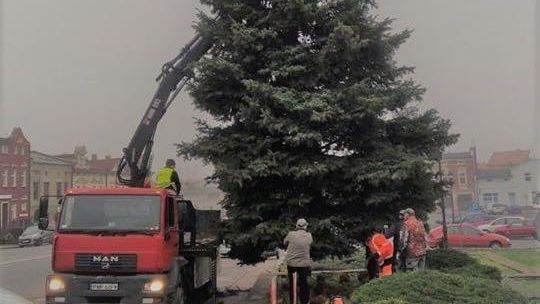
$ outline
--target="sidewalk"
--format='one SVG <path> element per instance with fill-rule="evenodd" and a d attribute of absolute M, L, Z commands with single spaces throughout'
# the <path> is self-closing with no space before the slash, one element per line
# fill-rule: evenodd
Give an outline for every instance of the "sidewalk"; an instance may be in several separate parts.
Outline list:
<path fill-rule="evenodd" d="M 7 244 L 3 245 L 0 245 L 0 250 L 7 249 L 19 248 L 18 247 L 18 245 L 16 244 Z"/>
<path fill-rule="evenodd" d="M 25 299 L 5 289 L 1 288 L 0 289 L 0 303 L 19 304 L 32 304 L 32 303 Z"/>
<path fill-rule="evenodd" d="M 223 259 L 222 262 L 220 275 L 218 277 L 218 288 L 220 292 L 225 292 L 226 296 L 220 297 L 219 302 L 226 304 L 236 304 L 247 303 L 251 304 L 260 303 L 267 303 L 268 291 L 270 281 L 272 273 L 275 273 L 279 266 L 282 260 L 270 259 L 263 263 L 251 266 L 245 265 L 236 265 L 236 261 L 233 260 Z"/>

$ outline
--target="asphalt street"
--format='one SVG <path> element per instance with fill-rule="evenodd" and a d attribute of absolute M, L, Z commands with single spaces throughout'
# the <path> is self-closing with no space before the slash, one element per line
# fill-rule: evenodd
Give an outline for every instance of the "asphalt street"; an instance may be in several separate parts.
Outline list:
<path fill-rule="evenodd" d="M 51 245 L 45 245 L 47 246 L 3 249 L 0 249 L 0 287 L 1 287 L 30 300 L 36 303 L 40 303 L 39 299 L 44 297 L 45 289 L 45 283 L 46 275 L 51 272 L 50 264 L 51 252 Z"/>
<path fill-rule="evenodd" d="M 46 246 L 18 248 L 0 247 L 0 296 L 2 296 L 2 289 L 3 289 L 25 298 L 37 304 L 44 303 L 45 281 L 47 274 L 51 273 L 50 261 L 51 257 L 51 245 Z M 251 288 L 261 273 L 277 267 L 278 260 L 272 259 L 254 266 L 242 266 L 237 264 L 237 262 L 229 259 L 221 259 L 219 263 L 218 290 L 247 290 Z"/>

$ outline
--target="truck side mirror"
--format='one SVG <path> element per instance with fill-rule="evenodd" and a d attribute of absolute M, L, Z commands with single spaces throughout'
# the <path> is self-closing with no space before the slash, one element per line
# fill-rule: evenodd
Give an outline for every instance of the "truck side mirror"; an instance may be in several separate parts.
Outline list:
<path fill-rule="evenodd" d="M 48 205 L 49 201 L 48 197 L 44 196 L 40 198 L 39 211 L 39 217 L 38 226 L 40 230 L 46 230 L 48 227 L 49 222 L 48 219 Z"/>

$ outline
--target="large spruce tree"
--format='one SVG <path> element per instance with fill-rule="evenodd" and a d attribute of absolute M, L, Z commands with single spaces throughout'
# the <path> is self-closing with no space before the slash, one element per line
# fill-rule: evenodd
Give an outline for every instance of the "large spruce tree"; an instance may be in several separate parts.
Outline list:
<path fill-rule="evenodd" d="M 232 245 L 231 255 L 246 263 L 258 262 L 262 250 L 280 243 L 297 218 L 307 218 L 315 241 L 312 253 L 315 258 L 331 255 L 340 256 L 350 253 L 361 238 L 366 227 L 383 224 L 401 208 L 412 207 L 424 214 L 434 208 L 437 190 L 432 178 L 430 161 L 447 146 L 455 142 L 457 136 L 449 135 L 450 122 L 440 118 L 435 110 L 422 111 L 417 107 L 425 90 L 409 78 L 413 68 L 398 66 L 393 59 L 396 50 L 410 35 L 409 31 L 391 33 L 391 19 L 380 20 L 373 15 L 374 0 L 202 0 L 219 19 L 201 13 L 196 29 L 201 34 L 212 38 L 215 43 L 208 56 L 195 65 L 191 93 L 197 108 L 211 115 L 212 122 L 198 121 L 198 137 L 194 142 L 179 144 L 179 153 L 187 158 L 200 158 L 214 166 L 215 172 L 209 179 L 218 184 L 225 195 L 222 205 L 230 218 L 224 226 L 224 237 Z"/>

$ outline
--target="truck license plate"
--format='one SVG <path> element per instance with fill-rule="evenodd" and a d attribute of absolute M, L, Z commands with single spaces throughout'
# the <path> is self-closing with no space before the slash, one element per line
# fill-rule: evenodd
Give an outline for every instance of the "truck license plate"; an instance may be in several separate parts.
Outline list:
<path fill-rule="evenodd" d="M 118 289 L 118 283 L 91 283 L 90 286 L 90 290 L 97 291 L 117 291 Z"/>

